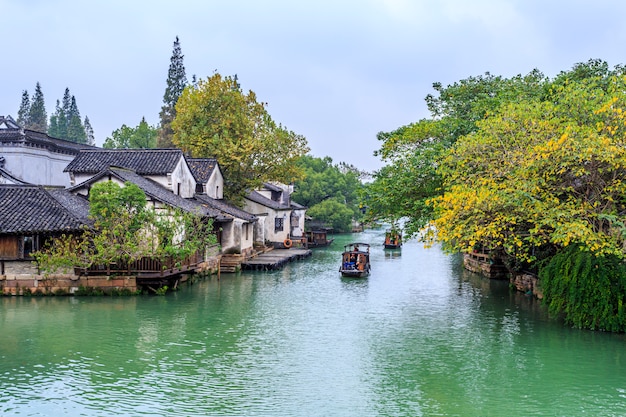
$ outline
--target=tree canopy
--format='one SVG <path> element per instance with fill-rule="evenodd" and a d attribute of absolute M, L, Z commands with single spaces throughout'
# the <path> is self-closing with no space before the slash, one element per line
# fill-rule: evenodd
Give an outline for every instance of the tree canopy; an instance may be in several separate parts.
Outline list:
<path fill-rule="evenodd" d="M 107 137 L 103 145 L 103 148 L 112 149 L 147 149 L 156 147 L 158 130 L 156 127 L 150 126 L 146 121 L 144 116 L 138 126 L 132 128 L 124 125 L 112 132 L 111 136 Z"/>
<path fill-rule="evenodd" d="M 176 116 L 176 104 L 182 93 L 187 85 L 187 81 L 185 69 L 183 61 L 184 55 L 183 56 L 178 35 L 174 41 L 172 54 L 166 82 L 166 87 L 163 98 L 163 103 L 160 113 L 160 124 L 157 141 L 160 148 L 169 148 L 173 147 L 173 132 L 171 124 Z"/>
<path fill-rule="evenodd" d="M 212 221 L 192 213 L 187 213 L 171 208 L 156 209 L 146 205 L 146 196 L 140 188 L 129 182 L 121 186 L 111 180 L 94 184 L 90 191 L 90 217 L 93 221 L 93 227 L 78 235 L 64 235 L 49 241 L 44 249 L 34 254 L 40 268 L 47 273 L 54 273 L 60 269 L 78 267 L 84 268 L 93 265 L 108 265 L 112 263 L 130 263 L 143 257 L 180 262 L 190 255 L 216 242 L 216 238 L 212 230 Z"/>
<path fill-rule="evenodd" d="M 295 189 L 291 199 L 302 205 L 308 207 L 307 214 L 317 222 L 333 228 L 337 232 L 347 232 L 351 231 L 352 220 L 357 220 L 363 218 L 360 208 L 361 177 L 363 174 L 353 167 L 345 164 L 333 164 L 331 157 L 317 158 L 306 154 L 298 160 L 298 165 L 304 172 L 303 178 L 295 182 Z"/>
<path fill-rule="evenodd" d="M 447 250 L 465 252 L 486 249 L 503 259 L 511 270 L 538 270 L 546 291 L 546 300 L 553 313 L 564 314 L 568 322 L 584 327 L 624 331 L 624 269 L 620 266 L 626 254 L 626 80 L 624 67 L 610 69 L 604 61 L 591 60 L 560 73 L 551 81 L 535 70 L 527 76 L 508 79 L 490 76 L 469 78 L 446 88 L 434 84 L 439 97 L 428 96 L 427 101 L 433 117 L 379 136 L 383 143 L 378 153 L 390 164 L 375 174 L 375 181 L 367 188 L 369 215 L 381 218 L 405 217 L 411 234 L 423 231 L 426 242 L 441 241 Z M 605 273 L 596 273 L 601 264 L 609 268 Z M 588 292 L 597 284 L 594 294 Z M 599 306 L 589 308 L 591 301 Z"/>
<path fill-rule="evenodd" d="M 478 122 L 477 131 L 458 140 L 439 167 L 444 183 L 444 193 L 433 200 L 437 237 L 455 250 L 469 251 L 477 244 L 501 251 L 507 256 L 518 261 L 534 263 L 542 252 L 537 249 L 549 249 L 547 253 L 555 253 L 573 242 L 598 255 L 610 254 L 622 257 L 626 246 L 626 229 L 622 221 L 626 208 L 626 185 L 623 181 L 626 170 L 625 128 L 626 82 L 623 76 L 604 77 L 593 76 L 576 82 L 552 85 L 545 100 L 520 100 L 507 103 L 496 113 Z"/>
<path fill-rule="evenodd" d="M 308 152 L 306 139 L 274 122 L 262 103 L 258 102 L 254 92 L 243 93 L 235 77 L 223 77 L 219 73 L 186 88 L 176 104 L 176 117 L 172 123 L 174 134 L 174 144 L 193 157 L 215 157 L 224 171 L 226 198 L 238 203 L 248 191 L 258 187 L 264 182 L 272 180 L 290 184 L 301 176 L 301 170 L 296 164 L 297 159 Z"/>
<path fill-rule="evenodd" d="M 39 82 L 37 82 L 34 94 L 30 102 L 30 106 L 28 114 L 28 123 L 23 127 L 40 132 L 47 132 L 48 124 L 44 96 Z"/>

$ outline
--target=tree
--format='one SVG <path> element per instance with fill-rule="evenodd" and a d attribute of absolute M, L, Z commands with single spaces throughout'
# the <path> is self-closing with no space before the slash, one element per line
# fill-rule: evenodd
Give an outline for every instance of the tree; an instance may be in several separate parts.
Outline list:
<path fill-rule="evenodd" d="M 545 76 L 540 72 L 535 70 L 524 76 L 519 75 L 509 79 L 494 76 L 488 73 L 483 76 L 467 78 L 444 88 L 439 82 L 432 85 L 438 95 L 428 94 L 426 101 L 432 117 L 397 129 L 391 132 L 381 132 L 376 136 L 382 145 L 376 154 L 389 165 L 374 174 L 374 181 L 366 187 L 364 198 L 367 209 L 366 220 L 380 220 L 394 222 L 401 218 L 405 219 L 405 233 L 407 237 L 417 236 L 433 217 L 433 208 L 426 202 L 442 193 L 442 179 L 437 169 L 447 151 L 460 138 L 476 131 L 478 121 L 497 111 L 502 104 L 514 100 L 541 97 L 546 93 Z"/>
<path fill-rule="evenodd" d="M 113 132 L 111 137 L 108 137 L 105 141 L 103 145 L 104 148 L 113 149 L 133 149 L 144 148 L 142 149 L 153 148 L 156 146 L 157 134 L 157 129 L 147 124 L 143 116 L 141 121 L 137 127 L 131 128 L 125 125 Z"/>
<path fill-rule="evenodd" d="M 626 228 L 623 217 L 626 213 L 626 185 L 622 180 L 626 173 L 626 82 L 623 77 L 612 76 L 608 79 L 596 77 L 553 87 L 549 100 L 512 102 L 502 108 L 500 112 L 478 123 L 478 131 L 459 140 L 441 165 L 440 171 L 444 180 L 445 193 L 434 200 L 437 237 L 455 250 L 470 251 L 477 244 L 498 251 L 518 263 L 533 265 L 543 257 L 548 258 L 573 243 L 597 256 L 615 256 L 623 258 L 626 245 Z"/>
<path fill-rule="evenodd" d="M 84 125 L 86 136 L 86 142 L 88 145 L 95 146 L 95 140 L 94 131 L 91 125 L 88 117 L 86 116 L 84 121 Z"/>
<path fill-rule="evenodd" d="M 87 142 L 87 138 L 85 130 L 76 101 L 75 97 L 71 95 L 71 100 L 70 104 L 69 113 L 67 113 L 67 135 L 66 139 L 73 142 L 85 144 Z"/>
<path fill-rule="evenodd" d="M 343 164 L 335 165 L 330 157 L 316 158 L 306 154 L 298 160 L 298 165 L 304 172 L 303 178 L 295 182 L 294 186 L 295 190 L 292 196 L 293 201 L 308 207 L 307 215 L 312 217 L 315 221 L 330 225 L 338 232 L 349 232 L 351 228 L 351 221 L 361 219 L 362 215 L 359 205 L 359 192 L 363 186 L 360 180 L 361 173 L 353 167 Z"/>
<path fill-rule="evenodd" d="M 48 122 L 43 93 L 39 82 L 38 81 L 32 99 L 28 118 L 29 122 L 25 127 L 32 130 L 45 133 L 47 132 Z"/>
<path fill-rule="evenodd" d="M 310 207 L 307 211 L 307 215 L 318 221 L 320 221 L 331 227 L 337 232 L 351 232 L 351 222 L 354 218 L 355 213 L 342 201 L 340 201 L 336 198 L 330 198 Z"/>
<path fill-rule="evenodd" d="M 62 102 L 57 101 L 55 111 L 50 118 L 50 125 L 48 131 L 50 136 L 67 140 L 78 143 L 86 144 L 90 140 L 88 136 L 90 133 L 92 136 L 91 138 L 95 144 L 93 136 L 93 129 L 89 125 L 90 132 L 87 131 L 87 126 L 83 124 L 75 97 L 71 94 L 69 88 L 65 88 Z"/>
<path fill-rule="evenodd" d="M 143 257 L 148 257 L 180 263 L 188 256 L 216 242 L 216 238 L 212 231 L 212 221 L 193 213 L 185 213 L 175 209 L 160 209 L 158 212 L 146 205 L 146 196 L 140 188 L 128 182 L 121 186 L 111 180 L 94 184 L 90 191 L 90 217 L 93 221 L 93 227 L 78 235 L 65 235 L 50 241 L 44 249 L 34 254 L 39 266 L 44 272 L 53 273 L 63 268 L 81 267 L 85 268 L 94 265 L 108 265 L 114 263 L 127 264 Z"/>
<path fill-rule="evenodd" d="M 30 100 L 28 92 L 24 89 L 22 96 L 20 107 L 18 111 L 17 118 L 17 124 L 20 126 L 25 127 L 29 125 L 30 123 L 29 117 L 30 113 Z"/>
<path fill-rule="evenodd" d="M 50 118 L 50 124 L 48 130 L 48 134 L 53 137 L 63 139 L 68 139 L 68 121 L 67 114 L 64 109 L 60 103 L 58 99 L 56 103 L 55 111 Z"/>
<path fill-rule="evenodd" d="M 177 115 L 172 124 L 174 132 L 174 144 L 193 157 L 216 157 L 224 171 L 226 198 L 239 203 L 247 192 L 270 180 L 286 183 L 291 183 L 300 177 L 301 169 L 296 166 L 297 159 L 308 152 L 305 138 L 275 123 L 267 112 L 263 103 L 258 103 L 254 92 L 243 93 L 235 79 L 216 74 L 207 79 L 199 81 L 197 85 L 187 87 L 179 99 L 176 108 Z"/>
<path fill-rule="evenodd" d="M 187 84 L 187 80 L 183 61 L 183 57 L 178 36 L 176 38 L 173 47 L 173 51 L 171 56 L 166 88 L 163 99 L 163 104 L 160 114 L 160 127 L 158 133 L 158 146 L 161 148 L 168 148 L 173 147 L 173 131 L 171 125 L 176 116 L 176 104 Z"/>

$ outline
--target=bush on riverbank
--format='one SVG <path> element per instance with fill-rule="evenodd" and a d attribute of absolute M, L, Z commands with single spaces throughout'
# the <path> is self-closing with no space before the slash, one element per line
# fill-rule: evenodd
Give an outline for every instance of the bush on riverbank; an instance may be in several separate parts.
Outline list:
<path fill-rule="evenodd" d="M 591 252 L 583 250 L 576 245 L 570 245 L 552 258 L 546 266 L 540 270 L 540 277 L 544 294 L 544 301 L 552 314 L 562 315 L 566 323 L 582 328 L 615 332 L 626 332 L 626 313 L 624 304 L 626 297 L 626 265 L 616 256 L 596 256 Z"/>

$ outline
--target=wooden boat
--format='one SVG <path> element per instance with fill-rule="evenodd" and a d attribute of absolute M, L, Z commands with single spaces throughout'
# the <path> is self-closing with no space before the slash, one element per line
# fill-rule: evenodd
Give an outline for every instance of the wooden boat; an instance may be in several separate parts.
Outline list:
<path fill-rule="evenodd" d="M 387 229 L 385 234 L 385 238 L 384 245 L 385 249 L 397 249 L 401 248 L 402 244 L 402 235 L 400 230 L 393 228 L 391 229 Z"/>
<path fill-rule="evenodd" d="M 316 229 L 314 230 L 306 231 L 307 247 L 312 248 L 329 246 L 334 240 L 334 238 L 329 239 L 327 235 L 328 231 L 325 229 Z"/>
<path fill-rule="evenodd" d="M 370 245 L 366 243 L 351 243 L 344 246 L 344 251 L 342 254 L 342 262 L 339 271 L 343 277 L 360 278 L 366 277 L 369 275 L 371 267 L 370 262 Z"/>

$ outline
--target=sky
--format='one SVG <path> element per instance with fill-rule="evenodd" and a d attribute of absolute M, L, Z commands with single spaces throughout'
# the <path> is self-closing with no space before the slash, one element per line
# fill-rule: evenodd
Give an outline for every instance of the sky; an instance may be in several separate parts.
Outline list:
<path fill-rule="evenodd" d="M 105 0 L 0 0 L 2 19 L 0 31 L 3 47 L 0 115 L 10 115 L 16 119 L 24 89 L 32 95 L 37 82 L 41 84 L 49 117 L 67 87 L 76 100 L 82 118 L 89 117 L 99 147 L 121 125 L 136 127 L 144 116 L 149 125 L 158 126 L 174 40 L 179 36 L 187 77 L 205 79 L 217 72 L 224 76 L 236 74 L 244 91 L 253 90 L 276 122 L 306 138 L 313 157 L 331 157 L 334 163 L 345 162 L 370 173 L 385 165 L 374 153 L 382 145 L 376 138 L 378 132 L 388 132 L 430 116 L 424 99 L 436 81 L 446 85 L 487 72 L 508 78 L 538 69 L 550 78 L 590 59 L 603 59 L 611 67 L 626 63 L 626 3 L 622 0 L 311 0 L 183 0 L 171 1 Z"/>

